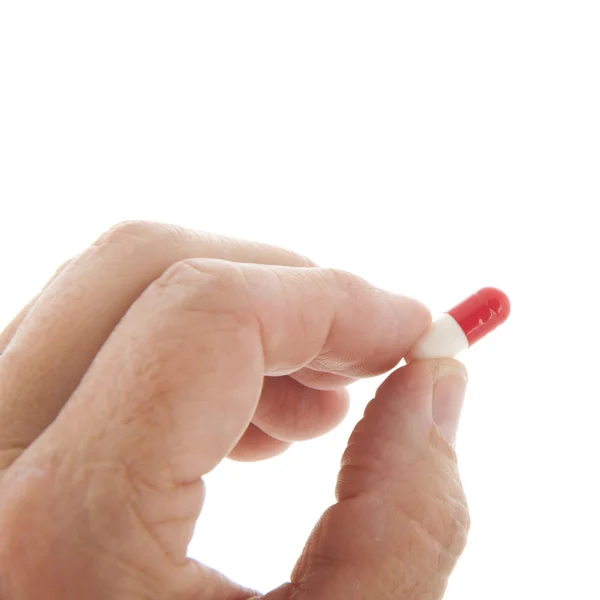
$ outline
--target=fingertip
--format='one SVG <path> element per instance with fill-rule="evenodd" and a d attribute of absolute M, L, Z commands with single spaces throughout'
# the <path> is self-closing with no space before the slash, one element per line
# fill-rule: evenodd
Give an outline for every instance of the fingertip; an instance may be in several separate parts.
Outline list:
<path fill-rule="evenodd" d="M 430 326 L 432 322 L 432 314 L 429 308 L 423 303 L 415 298 L 394 294 L 396 299 L 400 305 L 398 313 L 401 319 L 399 325 L 401 330 L 402 342 L 405 354 L 426 331 Z"/>
<path fill-rule="evenodd" d="M 466 381 L 468 381 L 468 374 L 465 365 L 459 360 L 452 358 L 438 358 L 432 359 L 415 360 L 398 368 L 389 375 L 377 389 L 377 396 L 388 395 L 397 395 L 401 393 L 407 396 L 407 392 L 415 388 L 423 391 L 428 388 L 433 391 L 433 386 L 437 380 L 446 375 L 449 370 L 454 371 Z"/>
<path fill-rule="evenodd" d="M 434 381 L 439 378 L 438 374 L 445 369 L 453 369 L 459 373 L 464 379 L 468 379 L 468 375 L 466 367 L 463 362 L 451 357 L 439 357 L 441 358 L 425 359 L 418 359 L 411 362 L 403 367 L 404 369 L 413 368 L 427 369 L 432 376 Z"/>
<path fill-rule="evenodd" d="M 378 389 L 376 398 L 379 408 L 374 405 L 371 412 L 384 412 L 395 419 L 395 427 L 418 446 L 427 441 L 431 425 L 435 424 L 442 435 L 450 445 L 454 448 L 468 377 L 467 370 L 462 362 L 452 358 L 440 358 L 414 361 L 397 370 L 388 377 Z"/>
<path fill-rule="evenodd" d="M 419 462 L 427 470 L 431 456 L 432 433 L 437 429 L 446 440 L 449 452 L 456 436 L 455 415 L 459 414 L 460 404 L 458 399 L 466 371 L 463 364 L 453 359 L 419 360 L 399 368 L 390 374 L 377 390 L 375 397 L 367 406 L 363 418 L 357 425 L 349 441 L 343 460 L 343 467 L 338 486 L 338 498 L 342 499 L 354 496 L 362 491 L 373 490 L 379 485 L 385 486 L 388 480 L 404 476 L 406 468 Z M 360 467 L 357 472 L 352 466 Z"/>
<path fill-rule="evenodd" d="M 463 379 L 465 383 L 468 382 L 468 373 L 465 365 L 460 361 L 453 358 L 439 358 L 434 360 L 424 361 L 429 363 L 434 383 L 448 375 L 454 375 Z"/>
<path fill-rule="evenodd" d="M 406 393 L 416 386 L 422 387 L 431 382 L 431 372 L 432 366 L 428 363 L 431 361 L 413 361 L 396 369 L 391 373 L 386 378 L 377 389 L 376 398 L 391 396 L 406 395 Z"/>
<path fill-rule="evenodd" d="M 418 311 L 419 310 L 427 326 L 432 322 L 433 317 L 430 309 L 425 304 L 418 300 L 414 300 L 418 306 Z"/>
<path fill-rule="evenodd" d="M 406 301 L 410 303 L 410 312 L 417 328 L 420 328 L 422 333 L 426 330 L 432 322 L 432 314 L 430 310 L 423 302 L 411 297 L 404 297 Z"/>

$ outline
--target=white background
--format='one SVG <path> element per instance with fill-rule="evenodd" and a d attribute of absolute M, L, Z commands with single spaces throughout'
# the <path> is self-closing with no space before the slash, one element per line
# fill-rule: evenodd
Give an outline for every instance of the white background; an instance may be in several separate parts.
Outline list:
<path fill-rule="evenodd" d="M 598 347 L 598 204 L 600 195 L 600 23 L 597 1 L 413 2 L 243 2 L 0 2 L 0 253 L 2 269 L 0 320 L 6 323 L 64 260 L 81 250 L 108 226 L 125 219 L 153 219 L 282 245 L 308 255 L 321 264 L 348 269 L 387 289 L 419 297 L 437 314 L 485 284 L 502 287 L 512 298 L 513 316 L 501 330 L 463 356 L 471 377 L 458 445 L 460 467 L 474 517 L 469 546 L 447 591 L 447 600 L 600 598 L 597 575 L 600 529 Z M 248 585 L 267 591 L 285 581 L 315 520 L 333 500 L 334 478 L 347 437 L 379 381 L 371 380 L 354 386 L 352 411 L 341 428 L 317 441 L 302 443 L 277 459 L 255 465 L 225 464 L 208 477 L 208 500 L 189 553 Z"/>

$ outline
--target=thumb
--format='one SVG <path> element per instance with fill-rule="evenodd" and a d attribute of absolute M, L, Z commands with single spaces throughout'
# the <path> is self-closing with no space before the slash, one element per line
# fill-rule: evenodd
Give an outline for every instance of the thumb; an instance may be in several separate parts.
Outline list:
<path fill-rule="evenodd" d="M 291 583 L 274 592 L 269 600 L 295 598 L 319 599 L 343 598 L 347 600 L 370 598 L 441 598 L 452 570 L 465 545 L 469 522 L 468 511 L 452 447 L 466 384 L 466 371 L 460 362 L 449 359 L 411 363 L 393 373 L 382 385 L 351 436 L 343 459 L 337 487 L 338 502 L 327 510 L 315 528 L 292 575 Z"/>

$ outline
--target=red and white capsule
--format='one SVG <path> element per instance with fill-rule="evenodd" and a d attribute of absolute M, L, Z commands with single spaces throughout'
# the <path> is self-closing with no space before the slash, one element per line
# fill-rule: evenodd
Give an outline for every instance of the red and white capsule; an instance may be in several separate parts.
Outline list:
<path fill-rule="evenodd" d="M 506 294 L 496 288 L 488 287 L 480 290 L 463 301 L 437 319 L 411 349 L 406 358 L 407 362 L 415 360 L 449 357 L 453 357 L 468 348 L 504 322 L 510 314 L 510 302 Z"/>

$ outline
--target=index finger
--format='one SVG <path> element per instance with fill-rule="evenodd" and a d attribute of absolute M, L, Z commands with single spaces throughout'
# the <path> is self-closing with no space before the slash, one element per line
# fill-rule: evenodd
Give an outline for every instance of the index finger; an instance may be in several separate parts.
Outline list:
<path fill-rule="evenodd" d="M 429 311 L 418 301 L 377 289 L 358 277 L 333 269 L 272 267 L 205 259 L 184 260 L 171 268 L 138 298 L 100 351 L 82 383 L 48 432 L 64 427 L 77 429 L 77 436 L 93 435 L 98 442 L 95 453 L 115 453 L 151 480 L 154 473 L 164 473 L 163 459 L 177 482 L 195 481 L 228 455 L 251 422 L 265 375 L 286 375 L 314 363 L 334 373 L 356 377 L 377 375 L 393 368 L 431 322 Z M 111 448 L 106 448 L 98 428 L 106 428 Z M 154 418 L 138 418 L 151 412 Z M 60 435 L 58 439 L 70 439 L 70 435 Z M 143 441 L 144 450 L 135 446 Z M 106 376 L 113 371 L 119 376 Z"/>
<path fill-rule="evenodd" d="M 307 368 L 349 378 L 368 377 L 384 373 L 394 368 L 431 322 L 430 311 L 418 300 L 377 288 L 358 276 L 341 270 L 324 268 L 292 269 L 281 267 L 266 268 L 259 265 L 239 265 L 239 269 L 244 279 L 247 299 L 261 332 L 266 375 L 276 376 L 292 374 L 300 369 Z M 211 264 L 205 262 L 199 268 L 211 269 Z"/>

